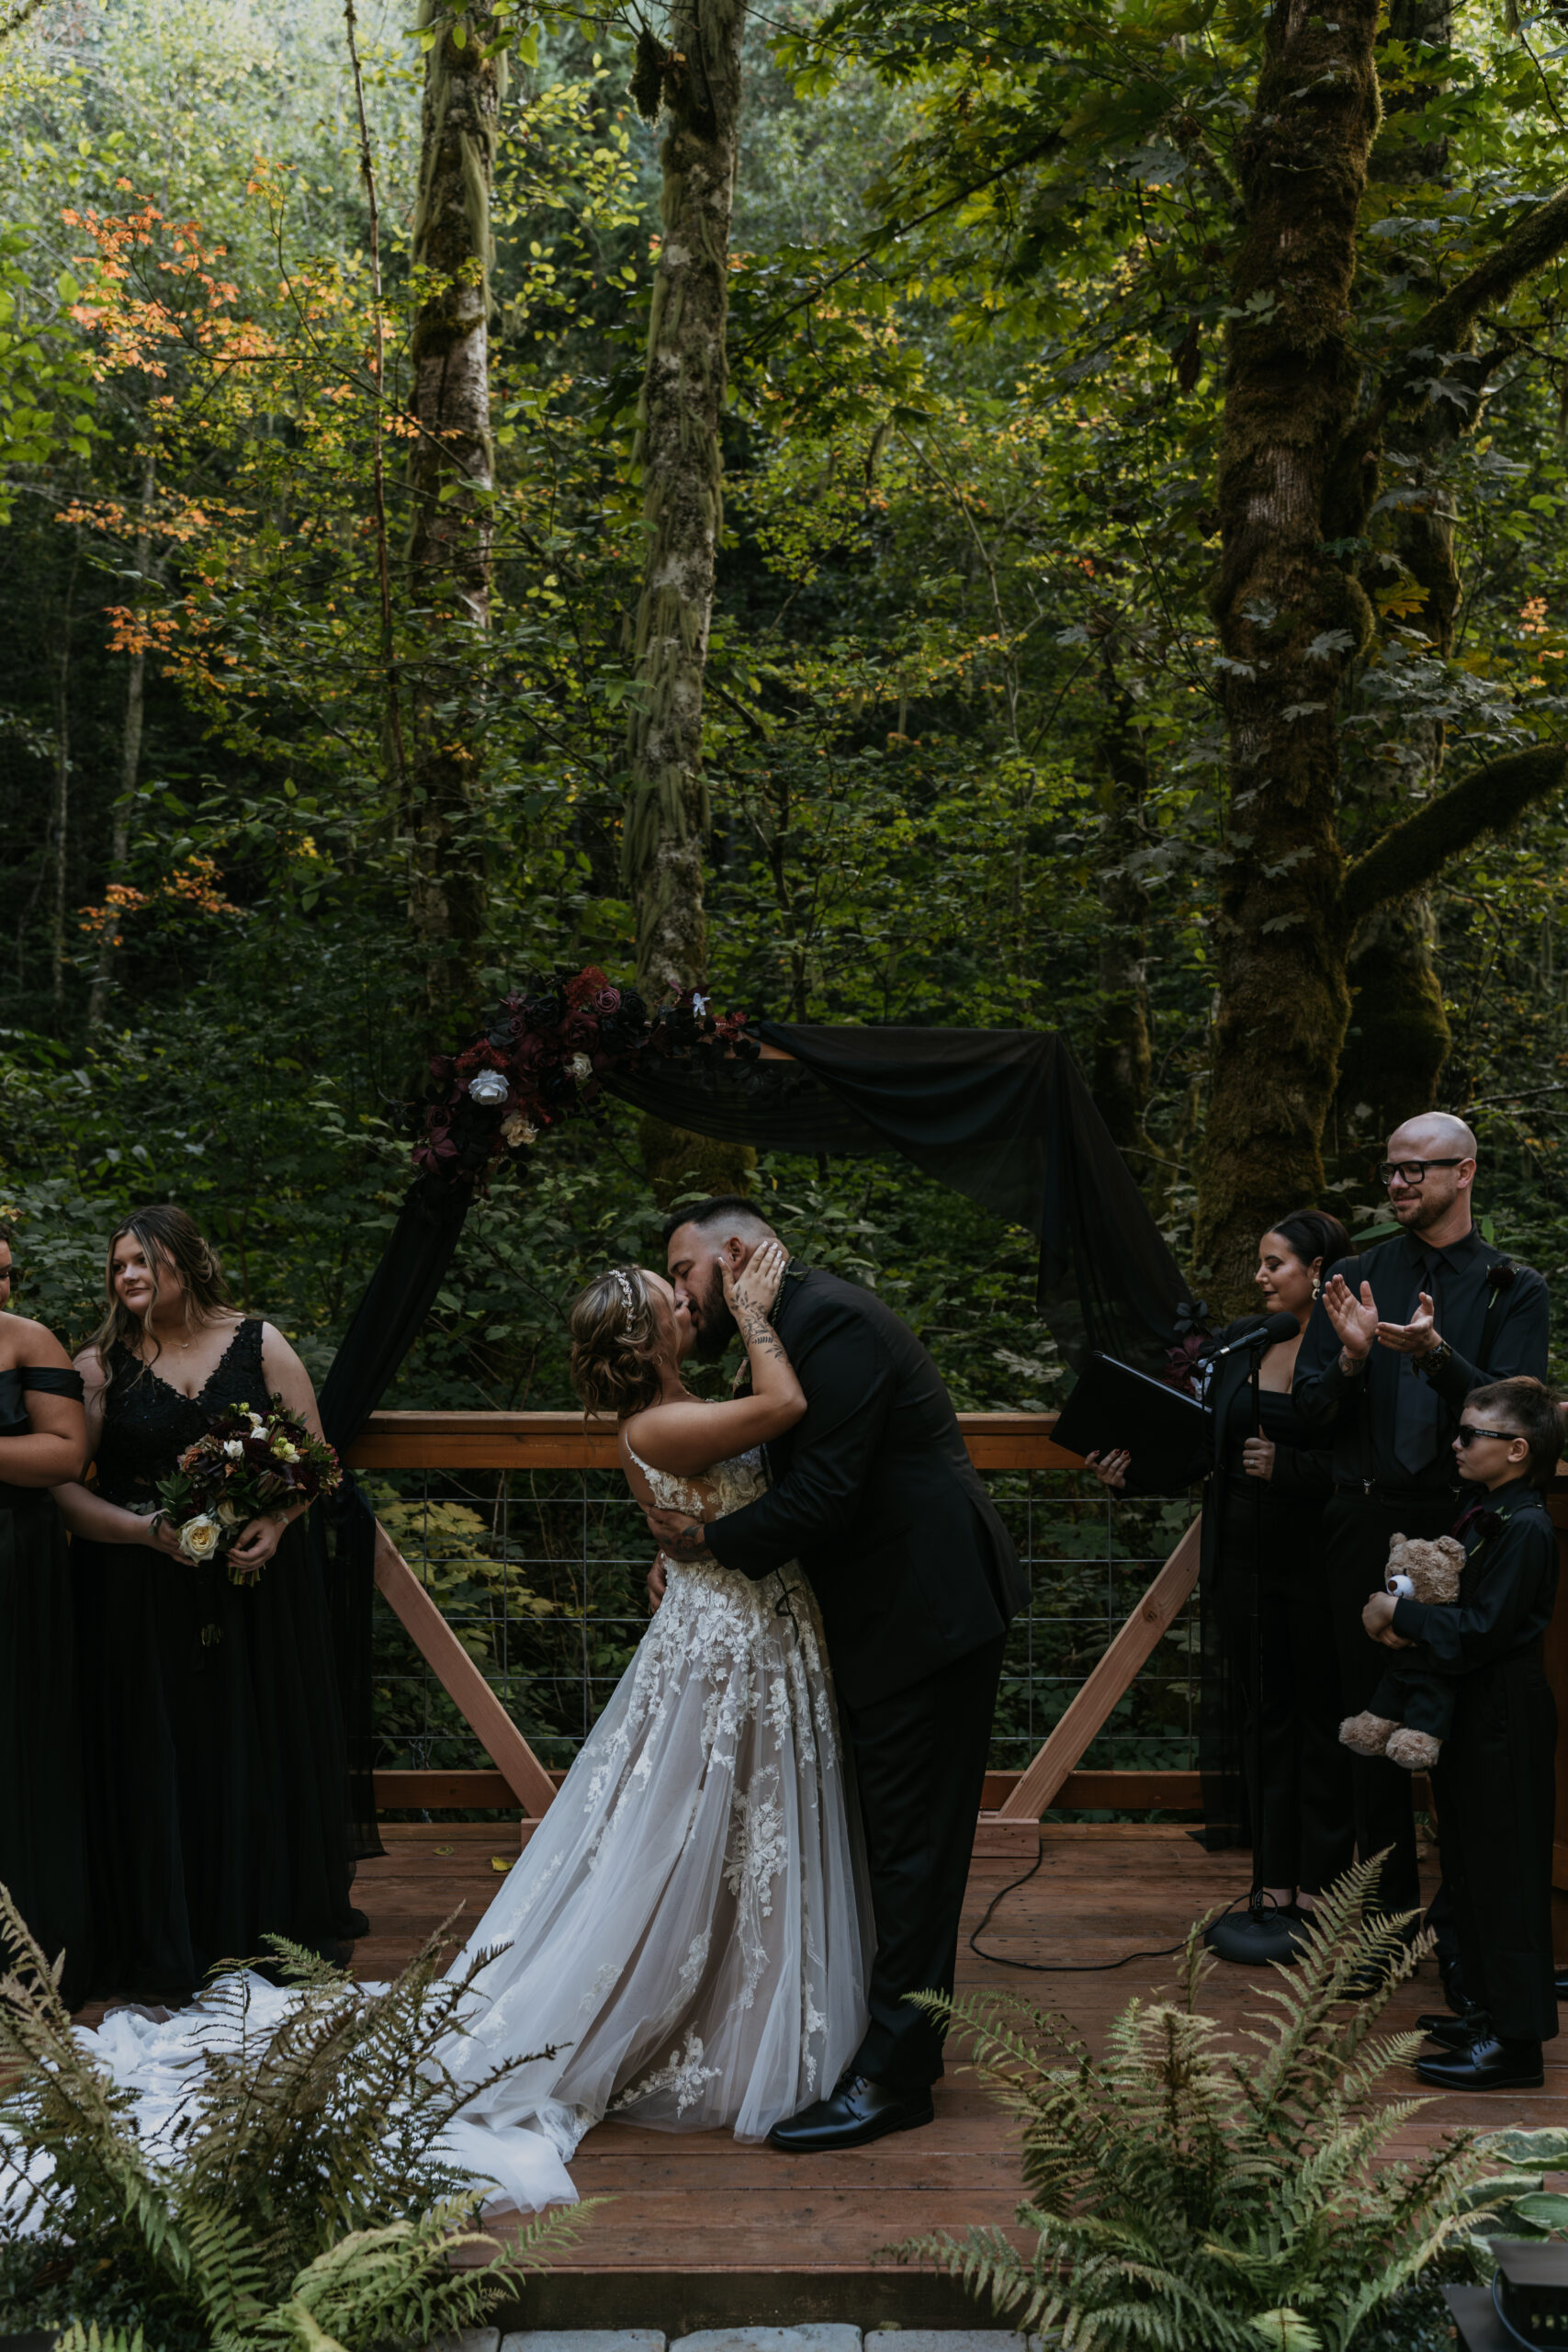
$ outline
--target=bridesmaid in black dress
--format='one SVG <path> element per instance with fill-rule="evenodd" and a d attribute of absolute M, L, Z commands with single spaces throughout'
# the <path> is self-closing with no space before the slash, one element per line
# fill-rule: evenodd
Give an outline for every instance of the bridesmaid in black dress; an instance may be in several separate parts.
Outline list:
<path fill-rule="evenodd" d="M 0 1878 L 50 1961 L 66 1955 L 62 1992 L 73 2007 L 83 2000 L 91 1969 L 90 1917 L 81 1784 L 80 1728 L 70 1578 L 64 1527 L 49 1489 L 63 1479 L 80 1476 L 85 1448 L 82 1382 L 60 1342 L 44 1326 L 7 1311 L 13 1274 L 10 1228 L 0 1227 Z"/>
<path fill-rule="evenodd" d="M 107 1267 L 108 1316 L 80 1358 L 97 1482 L 62 1488 L 60 1504 L 74 1536 L 74 1579 L 85 1743 L 85 1800 L 96 1933 L 94 1992 L 164 2001 L 187 2000 L 218 1962 L 260 1957 L 265 1935 L 278 1934 L 343 1962 L 364 1921 L 350 1907 L 349 1797 L 326 1593 L 295 1514 L 251 1521 L 233 1549 L 237 1561 L 265 1565 L 254 1585 L 233 1585 L 225 1561 L 189 1563 L 157 1508 L 157 1485 L 222 1407 L 280 1396 L 290 1409 L 319 1429 L 313 1389 L 297 1355 L 273 1326 L 231 1311 L 215 1257 L 185 1211 L 165 1204 L 140 1211 L 112 1239 Z"/>

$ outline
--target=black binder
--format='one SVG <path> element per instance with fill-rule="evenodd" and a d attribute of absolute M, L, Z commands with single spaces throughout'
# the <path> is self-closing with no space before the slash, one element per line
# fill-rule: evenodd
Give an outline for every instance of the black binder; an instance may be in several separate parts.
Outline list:
<path fill-rule="evenodd" d="M 1091 1353 L 1052 1432 L 1057 1444 L 1077 1454 L 1126 1449 L 1131 1457 L 1131 1474 L 1143 1494 L 1181 1490 L 1208 1469 L 1213 1458 L 1212 1416 L 1206 1408 L 1174 1387 L 1107 1356 Z"/>

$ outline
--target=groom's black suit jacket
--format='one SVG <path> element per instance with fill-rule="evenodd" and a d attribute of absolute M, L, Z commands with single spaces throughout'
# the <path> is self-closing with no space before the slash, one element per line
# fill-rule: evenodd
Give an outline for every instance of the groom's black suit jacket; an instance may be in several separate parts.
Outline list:
<path fill-rule="evenodd" d="M 809 1578 L 820 1606 L 836 1682 L 847 1704 L 863 1707 L 900 1691 L 999 1636 L 1029 1591 L 1010 1539 L 971 1463 L 950 1400 L 929 1353 L 902 1321 L 872 1294 L 825 1272 L 791 1266 L 773 1320 L 807 1397 L 807 1412 L 793 1430 L 768 1447 L 771 1489 L 750 1505 L 708 1524 L 706 1548 L 722 1565 L 756 1579 L 795 1559 Z"/>

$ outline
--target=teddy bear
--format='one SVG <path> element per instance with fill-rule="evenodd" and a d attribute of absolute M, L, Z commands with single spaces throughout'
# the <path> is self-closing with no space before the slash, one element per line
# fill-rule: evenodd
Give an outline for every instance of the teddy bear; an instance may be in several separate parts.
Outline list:
<path fill-rule="evenodd" d="M 1368 1710 L 1341 1723 L 1340 1740 L 1356 1753 L 1370 1757 L 1381 1756 L 1410 1771 L 1430 1770 L 1450 1728 L 1454 1700 L 1454 1679 L 1400 1659 L 1384 1671 Z M 1397 1532 L 1392 1538 L 1384 1581 L 1386 1590 L 1429 1604 L 1450 1605 L 1457 1600 L 1465 1556 L 1463 1545 L 1449 1534 L 1434 1540 L 1411 1540 Z M 1419 1649 L 1407 1655 L 1418 1660 Z"/>

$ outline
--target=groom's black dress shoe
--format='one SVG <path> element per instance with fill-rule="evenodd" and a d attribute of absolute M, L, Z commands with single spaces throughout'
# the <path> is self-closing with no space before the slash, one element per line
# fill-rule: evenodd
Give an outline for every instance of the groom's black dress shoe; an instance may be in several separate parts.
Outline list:
<path fill-rule="evenodd" d="M 861 2076 L 847 2076 L 830 2095 L 773 2128 L 768 2144 L 789 2153 L 808 2154 L 851 2149 L 895 2132 L 921 2126 L 933 2121 L 933 2107 L 929 2088 L 901 2093 Z"/>
<path fill-rule="evenodd" d="M 1415 2069 L 1422 2081 L 1438 2089 L 1473 2091 L 1540 2087 L 1544 2082 L 1541 2045 L 1538 2040 L 1500 2040 L 1488 2029 L 1465 2047 L 1441 2058 L 1419 2059 Z"/>
<path fill-rule="evenodd" d="M 1467 2052 L 1476 2041 L 1490 2038 L 1490 2023 L 1483 2011 L 1475 2008 L 1460 2017 L 1423 2017 L 1416 2021 L 1423 2031 L 1446 2050 L 1453 2052 Z"/>

